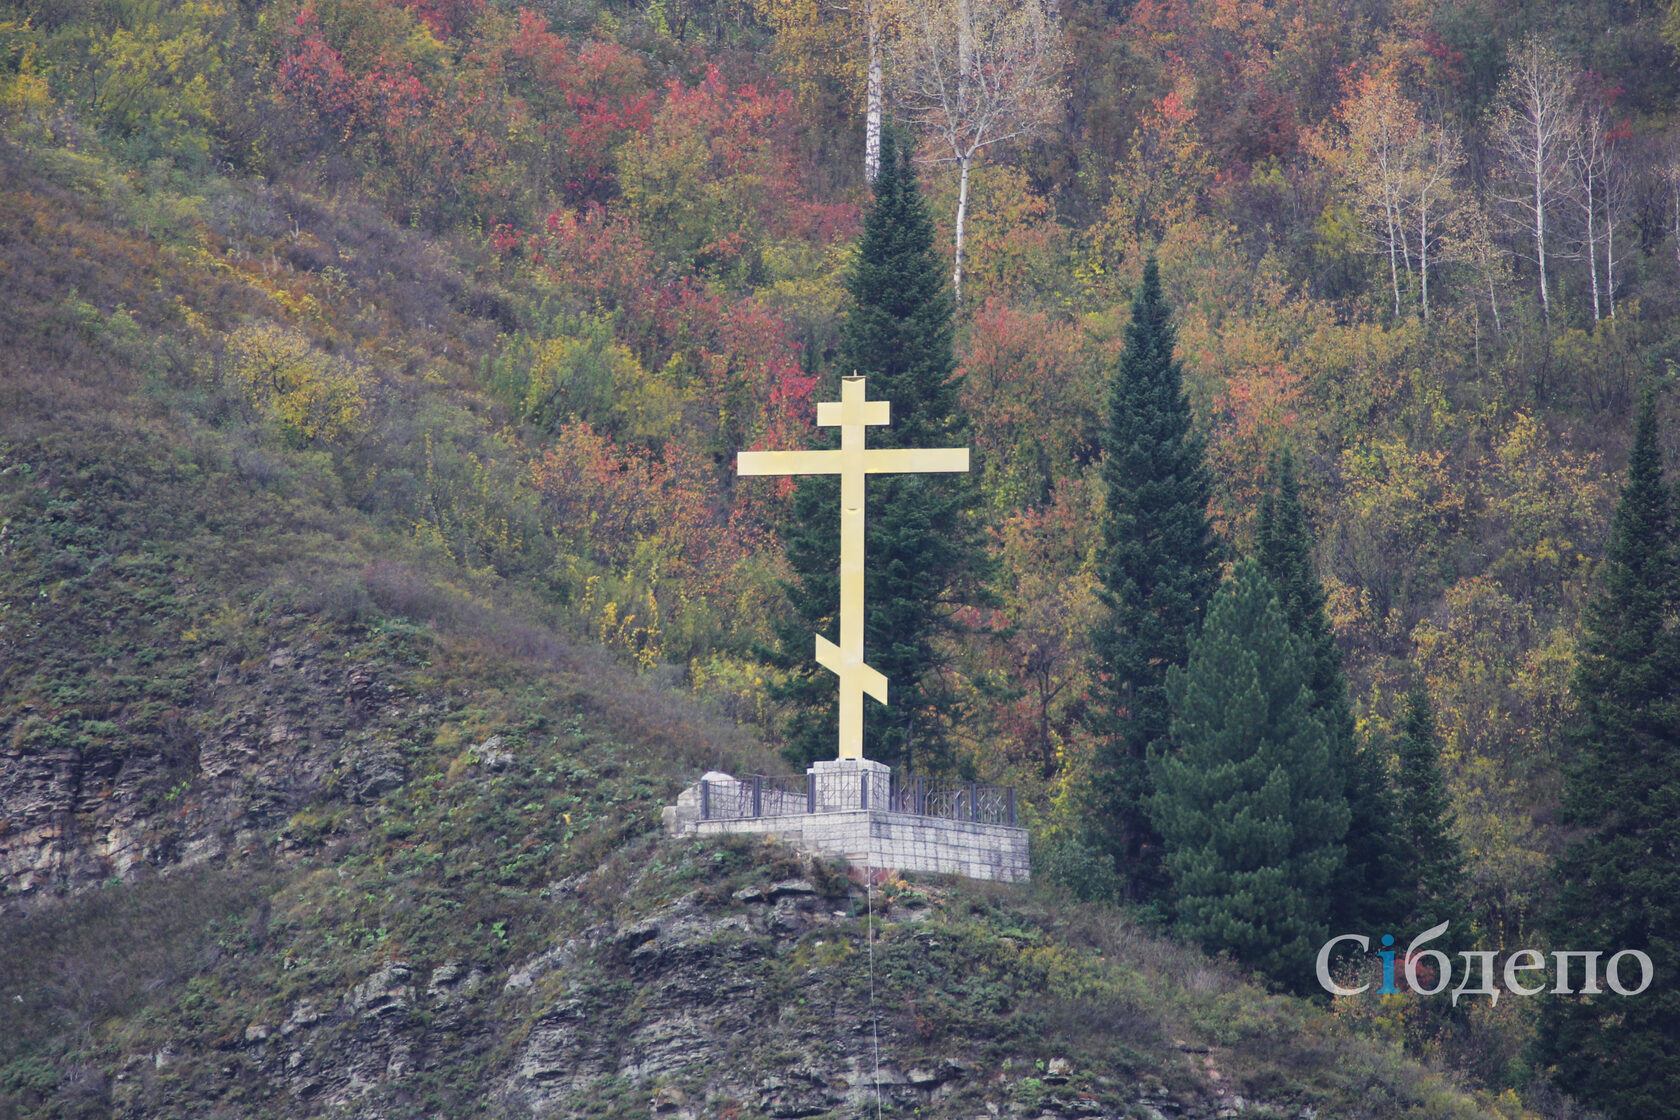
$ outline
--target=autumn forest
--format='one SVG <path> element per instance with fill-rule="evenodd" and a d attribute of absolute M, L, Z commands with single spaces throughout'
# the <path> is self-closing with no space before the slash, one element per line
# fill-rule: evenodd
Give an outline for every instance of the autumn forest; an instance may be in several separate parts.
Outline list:
<path fill-rule="evenodd" d="M 190 695 L 71 695 L 66 681 L 104 672 L 94 619 L 117 609 L 98 572 L 167 621 L 128 620 L 140 678 L 188 680 L 206 664 L 256 664 L 264 618 L 314 618 L 388 644 L 429 625 L 505 643 L 510 618 L 534 620 L 747 734 L 764 768 L 805 765 L 831 725 L 811 715 L 833 684 L 795 658 L 832 613 L 801 599 L 833 533 L 807 483 L 736 477 L 736 451 L 825 446 L 814 406 L 883 347 L 862 309 L 901 265 L 870 256 L 890 196 L 926 227 L 934 380 L 901 390 L 910 442 L 965 441 L 975 465 L 940 537 L 966 553 L 903 657 L 917 675 L 896 723 L 870 724 L 890 762 L 936 777 L 1015 785 L 1033 838 L 1035 878 L 1083 904 L 1115 907 L 1321 1001 L 1306 961 L 1268 957 L 1189 901 L 1189 739 L 1241 649 L 1271 649 L 1290 702 L 1304 688 L 1322 766 L 1360 773 L 1309 828 L 1354 838 L 1366 810 L 1411 821 L 1413 847 L 1322 866 L 1317 889 L 1432 891 L 1460 949 L 1561 948 L 1588 839 L 1633 828 L 1596 819 L 1581 784 L 1615 769 L 1593 736 L 1637 725 L 1670 767 L 1680 760 L 1680 698 L 1639 676 L 1680 669 L 1673 573 L 1638 599 L 1640 572 L 1673 567 L 1671 472 L 1680 461 L 1680 10 L 1658 0 L 848 0 L 3 0 L 0 20 L 0 476 L 8 476 L 0 554 L 15 558 L 0 616 L 1 756 L 189 740 Z M 1331 1018 L 1443 1068 L 1517 1115 L 1580 1116 L 1561 1090 L 1615 1118 L 1673 1115 L 1680 1021 L 1671 930 L 1653 934 L 1656 1006 L 1619 1073 L 1570 1064 L 1604 1029 L 1525 999 L 1334 1001 Z M 1137 636 L 1172 613 L 1147 604 L 1125 541 L 1128 496 L 1158 475 L 1207 528 L 1206 549 L 1178 554 L 1190 622 L 1147 657 Z M 1393 894 L 1326 913 L 1312 929 L 1411 938 L 1435 920 Z M 1647 893 L 1653 921 L 1680 914 L 1673 833 L 1649 822 Z M 101 566 L 101 533 L 198 541 L 199 558 L 144 564 Z M 46 477 L 79 478 L 128 513 L 82 532 Z M 146 804 L 187 805 L 200 781 L 161 745 Z M 1125 459 L 1127 424 L 1147 413 L 1162 451 Z M 23 1059 L 0 1046 L 0 1090 L 24 1094 Z M 125 476 L 172 488 L 161 505 L 123 490 Z M 1160 727 L 1129 743 L 1150 702 Z M 1164 397 L 1125 385 L 1170 376 Z"/>

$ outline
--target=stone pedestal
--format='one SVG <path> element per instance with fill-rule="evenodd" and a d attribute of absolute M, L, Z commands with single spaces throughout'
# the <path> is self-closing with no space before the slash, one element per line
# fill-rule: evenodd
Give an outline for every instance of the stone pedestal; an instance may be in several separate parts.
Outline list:
<path fill-rule="evenodd" d="M 929 808 L 906 796 L 896 808 L 891 798 L 891 768 L 868 759 L 820 761 L 808 770 L 805 790 L 784 779 L 737 779 L 721 772 L 708 772 L 701 782 L 687 788 L 663 814 L 664 829 L 670 835 L 759 834 L 773 836 L 808 850 L 837 856 L 859 867 L 943 873 L 1004 882 L 1026 882 L 1031 878 L 1027 830 L 1009 824 L 972 819 L 973 787 L 969 787 L 968 810 L 947 816 L 929 815 Z"/>
<path fill-rule="evenodd" d="M 814 782 L 815 794 L 814 810 L 818 813 L 869 809 L 886 811 L 890 806 L 891 769 L 884 764 L 865 759 L 838 759 L 816 762 L 807 772 L 808 778 Z"/>
<path fill-rule="evenodd" d="M 1020 828 L 870 809 L 774 817 L 694 821 L 684 832 L 689 835 L 756 834 L 773 836 L 803 849 L 841 857 L 856 867 L 962 875 L 974 879 L 1024 883 L 1030 880 L 1028 832 Z"/>

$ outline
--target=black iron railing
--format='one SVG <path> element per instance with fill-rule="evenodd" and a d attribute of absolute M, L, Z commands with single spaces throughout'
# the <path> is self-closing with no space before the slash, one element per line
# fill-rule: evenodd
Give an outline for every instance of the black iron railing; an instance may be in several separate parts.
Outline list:
<path fill-rule="evenodd" d="M 872 784 L 879 800 L 880 780 L 871 782 L 869 774 L 808 774 L 803 778 L 754 775 L 725 779 L 702 779 L 700 786 L 700 818 L 704 820 L 741 819 L 864 809 L 875 809 L 980 823 L 1015 826 L 1017 822 L 1015 788 L 975 783 L 934 783 L 917 776 L 892 775 L 884 804 L 871 804 Z"/>

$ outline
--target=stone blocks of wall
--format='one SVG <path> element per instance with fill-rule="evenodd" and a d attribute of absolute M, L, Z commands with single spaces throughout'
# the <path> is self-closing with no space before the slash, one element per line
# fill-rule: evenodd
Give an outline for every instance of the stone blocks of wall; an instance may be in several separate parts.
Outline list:
<path fill-rule="evenodd" d="M 872 809 L 719 820 L 685 820 L 674 830 L 697 835 L 744 834 L 770 835 L 808 850 L 839 856 L 855 866 L 962 875 L 974 879 L 1024 883 L 1030 879 L 1028 832 L 1022 828 Z"/>

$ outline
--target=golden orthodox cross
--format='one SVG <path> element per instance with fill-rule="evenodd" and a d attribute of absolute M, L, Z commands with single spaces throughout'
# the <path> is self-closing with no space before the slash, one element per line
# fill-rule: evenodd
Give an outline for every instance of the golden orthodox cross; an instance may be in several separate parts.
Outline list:
<path fill-rule="evenodd" d="M 865 427 L 890 423 L 890 403 L 866 400 L 864 376 L 843 378 L 840 401 L 818 403 L 817 424 L 841 428 L 841 447 L 837 450 L 738 452 L 739 476 L 839 474 L 841 479 L 840 640 L 838 647 L 819 634 L 815 638 L 816 661 L 839 677 L 839 759 L 863 758 L 863 697 L 865 693 L 883 703 L 888 701 L 888 679 L 864 662 L 864 542 L 865 474 L 883 473 L 968 472 L 968 448 L 910 449 L 865 449 Z"/>

